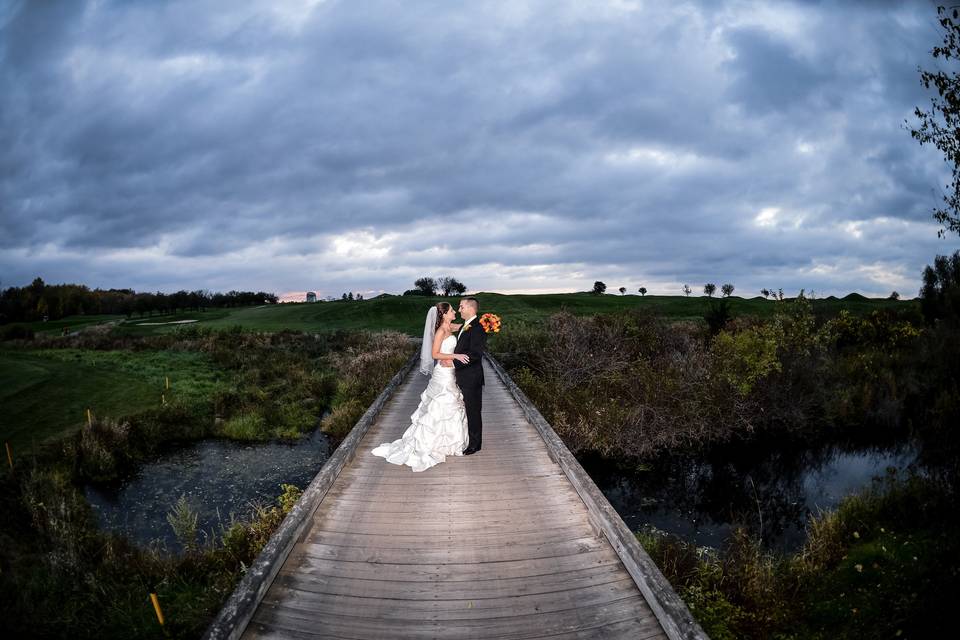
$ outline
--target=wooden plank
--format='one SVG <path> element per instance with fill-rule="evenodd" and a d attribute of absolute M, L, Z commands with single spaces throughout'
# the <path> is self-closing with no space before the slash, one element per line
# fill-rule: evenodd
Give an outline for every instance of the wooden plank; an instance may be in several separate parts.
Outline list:
<path fill-rule="evenodd" d="M 351 634 L 364 633 L 356 637 L 405 639 L 440 638 L 500 638 L 506 640 L 521 640 L 569 631 L 572 626 L 597 627 L 615 622 L 628 622 L 648 623 L 653 616 L 637 615 L 635 602 L 616 602 L 572 608 L 546 615 L 539 613 L 487 619 L 465 619 L 454 621 L 409 620 L 388 618 L 378 619 L 362 611 L 361 615 L 335 614 L 315 615 L 312 611 L 300 609 L 290 604 L 279 604 L 258 609 L 256 622 L 302 633 L 311 633 L 321 626 L 324 633 Z"/>
<path fill-rule="evenodd" d="M 380 617 L 397 619 L 442 620 L 486 619 L 522 615 L 545 614 L 565 611 L 575 607 L 619 603 L 642 607 L 643 602 L 642 595 L 625 583 L 617 588 L 602 589 L 582 589 L 559 598 L 556 591 L 532 594 L 476 599 L 445 599 L 435 598 L 415 600 L 384 599 L 374 603 Z M 268 594 L 263 601 L 266 606 L 284 605 L 311 610 L 322 615 L 364 610 L 370 606 L 372 598 L 368 596 L 343 595 L 294 590 L 284 586 Z M 285 584 L 286 574 L 278 576 L 278 584 Z"/>
<path fill-rule="evenodd" d="M 303 554 L 319 558 L 401 564 L 406 562 L 412 564 L 426 563 L 432 564 L 480 562 L 494 562 L 506 560 L 529 559 L 567 555 L 596 550 L 604 546 L 604 542 L 592 536 L 582 536 L 558 542 L 524 544 L 514 545 L 497 549 L 481 548 L 474 549 L 468 548 L 423 550 L 344 547 L 319 543 L 302 543 Z"/>
<path fill-rule="evenodd" d="M 367 548 L 425 550 L 466 546 L 474 549 L 486 547 L 501 547 L 509 545 L 562 541 L 581 537 L 584 529 L 582 523 L 574 526 L 552 528 L 547 533 L 542 529 L 513 532 L 506 536 L 502 531 L 459 533 L 398 533 L 342 531 L 312 530 L 303 542 Z"/>
<path fill-rule="evenodd" d="M 554 594 L 553 601 L 570 591 L 585 591 L 596 588 L 605 592 L 618 589 L 616 585 L 622 586 L 622 593 L 641 596 L 630 584 L 631 578 L 617 566 L 590 567 L 575 573 L 565 573 L 560 576 L 550 574 L 533 577 L 526 576 L 518 578 L 496 579 L 475 582 L 459 581 L 428 581 L 422 582 L 375 580 L 362 580 L 337 576 L 307 576 L 300 573 L 280 573 L 274 584 L 288 589 L 316 594 L 324 594 L 416 602 L 436 600 L 477 602 L 491 598 L 513 598 L 533 595 Z"/>
<path fill-rule="evenodd" d="M 280 573 L 298 572 L 309 575 L 334 575 L 359 579 L 377 580 L 381 578 L 389 580 L 422 581 L 442 580 L 447 581 L 471 581 L 554 574 L 560 575 L 587 567 L 610 565 L 620 566 L 619 558 L 610 547 L 603 547 L 594 551 L 573 555 L 497 562 L 493 563 L 402 564 L 354 562 L 312 558 L 308 556 L 291 554 L 290 560 Z"/>

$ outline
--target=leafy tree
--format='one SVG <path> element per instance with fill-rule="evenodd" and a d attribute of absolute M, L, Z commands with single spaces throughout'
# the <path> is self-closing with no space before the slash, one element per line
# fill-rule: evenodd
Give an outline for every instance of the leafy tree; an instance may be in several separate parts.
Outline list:
<path fill-rule="evenodd" d="M 685 295 L 689 296 L 692 291 L 688 284 L 684 284 L 682 289 Z"/>
<path fill-rule="evenodd" d="M 735 288 L 733 284 L 726 283 L 722 285 L 721 290 L 725 297 L 729 297 L 733 292 Z"/>
<path fill-rule="evenodd" d="M 427 277 L 421 277 L 415 281 L 415 287 L 421 291 L 423 295 L 430 296 L 436 295 L 437 283 L 433 278 Z"/>
<path fill-rule="evenodd" d="M 596 295 L 599 295 L 604 293 L 606 289 L 606 284 L 601 281 L 595 281 L 593 288 L 592 293 Z"/>
<path fill-rule="evenodd" d="M 760 291 L 764 298 L 768 298 L 771 294 L 771 291 L 765 288 L 764 288 Z"/>
<path fill-rule="evenodd" d="M 458 295 L 464 293 L 466 289 L 465 285 L 453 277 L 446 276 L 441 278 L 437 281 L 437 285 L 443 296 Z"/>
<path fill-rule="evenodd" d="M 343 300 L 347 300 L 348 298 L 346 293 L 343 293 L 341 299 Z"/>
<path fill-rule="evenodd" d="M 960 318 L 960 249 L 951 256 L 936 255 L 933 266 L 926 266 L 923 272 L 923 285 L 920 291 L 920 300 L 921 310 L 927 322 L 932 323 L 938 319 L 950 318 L 955 319 Z"/>
<path fill-rule="evenodd" d="M 899 300 L 900 298 L 900 294 L 895 290 L 891 292 L 891 293 L 888 297 L 888 299 L 893 300 Z"/>
<path fill-rule="evenodd" d="M 354 296 L 353 292 L 349 292 L 347 298 L 349 300 L 354 300 Z"/>
<path fill-rule="evenodd" d="M 647 289 L 644 287 L 641 287 L 637 290 L 642 294 L 640 295 L 645 296 Z"/>
<path fill-rule="evenodd" d="M 622 286 L 618 289 L 622 296 L 623 295 L 624 295 L 626 291 L 626 288 Z"/>
<path fill-rule="evenodd" d="M 708 297 L 712 297 L 716 290 L 715 284 L 711 283 L 707 283 L 704 287 L 704 292 Z"/>
<path fill-rule="evenodd" d="M 918 68 L 923 86 L 927 89 L 935 88 L 938 95 L 931 98 L 931 107 L 929 111 L 924 111 L 917 107 L 914 113 L 920 121 L 919 128 L 910 128 L 911 136 L 922 145 L 930 142 L 943 153 L 945 162 L 952 168 L 952 184 L 947 186 L 953 191 L 943 196 L 944 206 L 933 209 L 933 216 L 939 223 L 947 225 L 947 230 L 960 233 L 960 166 L 960 76 L 956 70 L 946 71 L 939 69 L 933 72 Z M 960 60 L 960 13 L 957 8 L 948 9 L 940 5 L 937 9 L 940 25 L 944 31 L 942 45 L 934 47 L 932 51 L 933 58 L 948 62 Z M 938 232 L 938 237 L 943 237 L 946 232 L 942 227 Z"/>

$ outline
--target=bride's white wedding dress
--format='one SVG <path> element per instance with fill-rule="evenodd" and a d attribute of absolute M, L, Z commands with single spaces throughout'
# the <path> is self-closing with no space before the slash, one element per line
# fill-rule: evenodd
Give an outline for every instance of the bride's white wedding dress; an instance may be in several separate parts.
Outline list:
<path fill-rule="evenodd" d="M 461 455 L 469 440 L 467 422 L 462 394 L 455 378 L 454 367 L 443 366 L 438 362 L 434 368 L 427 386 L 421 395 L 420 404 L 411 416 L 411 424 L 400 438 L 390 443 L 383 443 L 372 450 L 372 454 L 383 457 L 390 463 L 410 466 L 414 472 L 420 472 L 444 461 L 447 455 Z M 452 354 L 457 342 L 456 336 L 452 335 L 443 340 L 440 347 L 440 353 Z"/>

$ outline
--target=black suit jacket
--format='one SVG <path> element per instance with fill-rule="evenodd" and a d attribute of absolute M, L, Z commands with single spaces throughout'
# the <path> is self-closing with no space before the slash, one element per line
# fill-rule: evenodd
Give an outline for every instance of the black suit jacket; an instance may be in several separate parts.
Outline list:
<path fill-rule="evenodd" d="M 486 350 L 486 344 L 487 336 L 482 326 L 479 322 L 479 317 L 475 317 L 469 324 L 464 326 L 456 345 L 454 353 L 467 354 L 471 361 L 465 364 L 454 360 L 457 383 L 463 385 L 477 384 L 484 385 L 482 358 Z"/>

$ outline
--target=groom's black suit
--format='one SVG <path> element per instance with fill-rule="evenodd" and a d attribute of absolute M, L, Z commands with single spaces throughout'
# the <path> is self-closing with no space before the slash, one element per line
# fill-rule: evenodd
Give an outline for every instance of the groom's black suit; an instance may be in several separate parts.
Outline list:
<path fill-rule="evenodd" d="M 477 450 L 481 449 L 482 431 L 481 409 L 482 405 L 482 389 L 484 382 L 484 376 L 482 363 L 483 355 L 486 350 L 486 334 L 477 316 L 463 326 L 453 353 L 468 355 L 470 362 L 465 364 L 454 360 L 456 379 L 463 395 L 468 427 L 469 441 L 468 448 Z"/>

